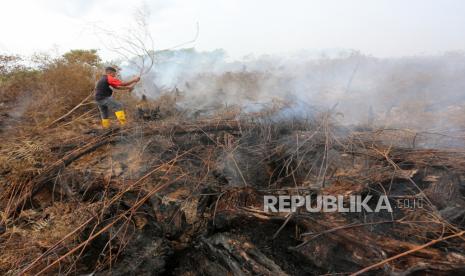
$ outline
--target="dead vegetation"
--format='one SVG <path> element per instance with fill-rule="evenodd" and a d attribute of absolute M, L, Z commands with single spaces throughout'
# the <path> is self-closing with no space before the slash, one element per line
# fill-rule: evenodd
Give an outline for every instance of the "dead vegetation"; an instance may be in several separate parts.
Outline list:
<path fill-rule="evenodd" d="M 349 129 L 338 124 L 332 111 L 305 119 L 280 118 L 279 114 L 286 103 L 278 102 L 259 112 L 245 114 L 238 106 L 220 107 L 213 111 L 192 113 L 177 106 L 176 102 L 183 93 L 179 91 L 167 92 L 157 100 L 140 103 L 126 94 L 122 99 L 130 109 L 130 125 L 102 132 L 97 126 L 98 114 L 90 101 L 63 118 L 87 96 L 93 66 L 69 54 L 67 61 L 48 66 L 37 75 L 50 95 L 25 107 L 25 112 L 14 121 L 2 120 L 0 167 L 0 275 L 68 274 L 121 275 L 272 275 L 373 274 L 416 275 L 421 274 L 448 275 L 465 273 L 464 221 L 465 217 L 465 150 L 458 148 L 464 135 L 446 135 L 395 129 Z M 355 195 L 388 196 L 395 210 L 391 213 L 310 213 L 302 208 L 293 213 L 264 213 L 263 195 L 318 195 Z M 405 198 L 421 200 L 422 208 L 399 208 L 397 201 Z M 59 74 L 63 69 L 82 72 L 68 79 Z M 75 79 L 86 80 L 81 88 L 74 88 Z M 58 97 L 64 90 L 71 94 L 66 100 Z M 4 108 L 2 112 L 12 112 L 14 104 Z M 158 113 L 156 117 L 144 116 L 154 110 Z M 227 83 L 237 75 L 225 75 Z M 30 120 L 31 114 L 39 114 L 36 121 Z M 19 122 L 25 126 L 13 128 Z"/>
<path fill-rule="evenodd" d="M 243 118 L 236 120 L 207 119 L 181 123 L 158 121 L 141 122 L 128 128 L 101 133 L 93 132 L 58 141 L 49 138 L 59 132 L 47 130 L 44 141 L 11 143 L 1 149 L 5 152 L 2 173 L 2 260 L 0 271 L 8 274 L 73 273 L 124 274 L 128 273 L 217 275 L 228 272 L 235 274 L 315 274 L 356 272 L 377 263 L 371 269 L 380 273 L 415 273 L 420 271 L 438 274 L 457 273 L 464 270 L 463 225 L 464 212 L 463 185 L 465 153 L 456 151 L 390 147 L 374 139 L 375 133 L 350 133 L 332 124 L 328 114 L 319 120 L 274 122 L 264 117 Z M 352 194 L 388 195 L 394 202 L 397 197 L 422 197 L 426 203 L 423 209 L 396 209 L 393 214 L 353 213 L 308 213 L 303 210 L 293 214 L 263 212 L 263 195 L 311 193 L 333 194 L 348 196 Z"/>

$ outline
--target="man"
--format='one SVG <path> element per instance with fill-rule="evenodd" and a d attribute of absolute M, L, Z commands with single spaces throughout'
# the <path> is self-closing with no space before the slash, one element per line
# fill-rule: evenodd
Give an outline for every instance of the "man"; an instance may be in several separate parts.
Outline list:
<path fill-rule="evenodd" d="M 112 97 L 113 89 L 122 90 L 127 90 L 132 91 L 134 86 L 140 79 L 140 77 L 137 77 L 127 82 L 123 82 L 116 78 L 116 69 L 112 67 L 105 67 L 105 73 L 97 83 L 95 90 L 95 99 L 100 110 L 102 127 L 105 128 L 110 128 L 109 109 L 113 109 L 118 120 L 121 125 L 125 125 L 126 121 L 126 117 L 123 108 L 122 104 L 117 101 Z"/>

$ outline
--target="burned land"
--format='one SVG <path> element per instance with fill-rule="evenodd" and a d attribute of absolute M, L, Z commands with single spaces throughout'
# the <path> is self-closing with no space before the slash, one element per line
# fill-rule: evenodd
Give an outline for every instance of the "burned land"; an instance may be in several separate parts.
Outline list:
<path fill-rule="evenodd" d="M 245 110 L 240 104 L 220 105 L 218 100 L 235 91 L 251 101 L 256 100 L 249 91 L 265 89 L 256 85 L 269 80 L 269 76 L 244 70 L 214 76 L 203 72 L 178 89 L 157 88 L 157 97 L 143 98 L 121 93 L 116 96 L 126 105 L 129 124 L 105 130 L 99 127 L 99 114 L 91 96 L 97 72 L 101 69 L 100 61 L 93 51 L 75 51 L 58 58 L 39 57 L 40 66 L 30 68 L 20 63 L 18 57 L 3 57 L 1 66 L 0 147 L 0 275 L 70 274 L 75 275 L 323 275 L 331 274 L 402 275 L 457 275 L 465 273 L 465 156 L 463 132 L 458 127 L 444 133 L 421 129 L 422 124 L 447 122 L 463 128 L 463 106 L 458 98 L 450 100 L 453 108 L 439 108 L 423 102 L 415 105 L 415 96 L 402 95 L 406 102 L 389 108 L 382 120 L 377 117 L 377 109 L 368 113 L 366 121 L 341 123 L 342 114 L 334 107 L 314 111 L 306 116 L 289 114 L 292 104 L 288 99 L 273 100 L 256 110 Z M 302 207 L 292 212 L 265 212 L 264 195 L 316 195 L 388 197 L 394 212 L 308 212 Z M 389 117 L 398 123 L 410 118 L 418 128 L 380 127 Z M 216 105 L 201 106 L 205 95 L 199 93 L 214 85 Z M 392 82 L 401 83 L 394 92 L 413 87 L 398 73 Z M 421 72 L 416 76 L 423 87 L 431 87 L 428 73 Z M 265 87 L 271 89 L 288 84 L 284 79 L 274 80 Z M 337 66 L 340 61 L 333 60 L 322 65 L 321 73 Z M 421 206 L 404 204 L 415 200 L 421 201 Z M 354 97 L 348 96 L 345 101 L 355 105 Z M 187 103 L 195 101 L 200 108 L 194 109 Z M 139 93 L 150 94 L 149 87 Z M 342 89 L 347 93 L 346 78 Z M 365 85 L 354 80 L 353 86 Z M 192 99 L 193 90 L 199 97 Z"/>

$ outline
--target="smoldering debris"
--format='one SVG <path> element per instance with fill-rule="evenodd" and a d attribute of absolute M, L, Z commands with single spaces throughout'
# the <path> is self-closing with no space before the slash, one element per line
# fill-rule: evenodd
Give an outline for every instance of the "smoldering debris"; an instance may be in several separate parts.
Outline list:
<path fill-rule="evenodd" d="M 334 122 L 333 113 L 306 121 L 299 120 L 274 122 L 265 114 L 236 120 L 205 118 L 179 120 L 137 121 L 132 126 L 100 133 L 88 133 L 78 138 L 54 139 L 61 132 L 51 132 L 36 139 L 37 146 L 31 151 L 10 141 L 9 148 L 21 148 L 29 154 L 1 155 L 11 162 L 2 161 L 1 186 L 2 233 L 0 270 L 2 274 L 47 274 L 62 273 L 107 275 L 114 274 L 215 275 L 229 273 L 236 275 L 290 275 L 368 272 L 380 274 L 405 274 L 422 273 L 441 274 L 464 273 L 465 248 L 463 243 L 465 158 L 464 150 L 426 149 L 407 145 L 393 146 L 375 131 L 349 132 Z M 264 213 L 263 195 L 313 195 L 388 195 L 390 203 L 395 204 L 399 199 L 420 198 L 425 204 L 420 208 L 395 208 L 393 213 L 310 213 L 300 209 L 293 213 Z M 30 164 L 40 163 L 36 169 L 18 167 L 26 157 Z"/>
<path fill-rule="evenodd" d="M 245 63 L 226 62 L 220 51 L 213 55 L 185 50 L 165 53 L 172 69 L 163 71 L 163 62 L 146 77 L 136 93 L 147 95 L 141 100 L 126 94 L 117 96 L 127 107 L 129 125 L 102 131 L 97 125 L 98 111 L 85 100 L 89 93 L 83 88 L 68 101 L 49 101 L 59 95 L 53 89 L 44 101 L 34 100 L 24 113 L 31 117 L 17 117 L 21 124 L 0 134 L 0 275 L 62 274 L 125 275 L 223 275 L 287 275 L 356 274 L 407 275 L 424 274 L 447 275 L 464 273 L 465 163 L 463 121 L 460 115 L 462 100 L 456 93 L 463 81 L 455 69 L 463 67 L 463 57 L 416 58 L 397 60 L 382 60 L 355 54 L 328 58 L 283 60 L 275 57 L 252 59 Z M 319 196 L 388 198 L 394 212 L 309 212 L 303 207 L 292 212 L 272 212 L 265 209 L 264 196 L 304 196 L 313 200 Z M 83 70 L 90 77 L 89 66 L 73 65 L 69 70 Z M 67 116 L 61 117 L 78 104 L 79 109 Z M 183 54 L 178 67 L 173 58 Z M 426 104 L 434 94 L 436 104 Z M 191 60 L 192 64 L 186 67 L 182 60 Z M 403 128 L 405 122 L 417 127 Z M 53 77 L 62 77 L 55 70 Z M 56 112 L 44 114 L 49 108 Z"/>

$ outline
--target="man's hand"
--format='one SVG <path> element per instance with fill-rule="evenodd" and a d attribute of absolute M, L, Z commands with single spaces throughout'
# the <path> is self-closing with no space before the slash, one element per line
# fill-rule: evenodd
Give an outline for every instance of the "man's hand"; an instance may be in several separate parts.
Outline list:
<path fill-rule="evenodd" d="M 131 81 L 134 83 L 136 83 L 140 81 L 140 76 L 136 77 Z"/>

